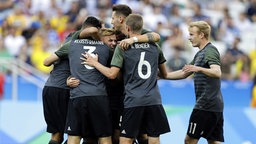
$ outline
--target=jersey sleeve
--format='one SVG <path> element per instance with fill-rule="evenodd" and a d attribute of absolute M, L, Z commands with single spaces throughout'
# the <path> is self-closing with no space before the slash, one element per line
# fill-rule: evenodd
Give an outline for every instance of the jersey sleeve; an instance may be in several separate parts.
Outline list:
<path fill-rule="evenodd" d="M 117 67 L 122 68 L 123 62 L 124 52 L 120 46 L 117 46 L 114 52 L 114 54 L 111 61 L 111 66 L 113 66 Z"/>
<path fill-rule="evenodd" d="M 62 45 L 60 49 L 55 52 L 56 55 L 61 59 L 69 58 L 68 57 L 69 47 L 72 40 L 73 39 L 77 39 L 81 31 L 78 31 L 71 33 L 66 39 L 64 44 Z"/>
<path fill-rule="evenodd" d="M 206 63 L 210 64 L 209 65 L 209 66 L 215 64 L 220 66 L 221 64 L 220 59 L 220 55 L 217 49 L 218 48 L 212 47 L 208 49 L 207 50 L 205 56 Z"/>
<path fill-rule="evenodd" d="M 68 57 L 68 53 L 70 42 L 71 41 L 67 42 L 61 46 L 61 48 L 54 53 L 61 59 L 69 58 Z"/>
<path fill-rule="evenodd" d="M 156 44 L 157 46 L 158 51 L 159 55 L 158 63 L 160 64 L 164 64 L 162 63 L 166 62 L 166 60 L 162 51 L 159 45 Z"/>

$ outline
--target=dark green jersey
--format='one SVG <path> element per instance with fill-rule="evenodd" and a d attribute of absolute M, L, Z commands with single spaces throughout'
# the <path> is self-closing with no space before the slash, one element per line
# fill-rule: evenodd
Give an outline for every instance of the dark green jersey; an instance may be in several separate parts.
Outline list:
<path fill-rule="evenodd" d="M 197 109 L 216 112 L 223 112 L 223 107 L 224 107 L 222 95 L 220 88 L 221 88 L 221 82 L 220 78 L 216 78 L 210 77 L 204 74 L 199 72 L 195 72 L 194 75 L 194 83 L 196 98 L 196 103 L 194 108 Z M 220 55 L 216 47 L 214 46 L 210 43 L 208 43 L 205 47 L 196 54 L 191 64 L 194 65 L 206 68 L 210 68 L 210 65 L 221 65 L 220 60 Z"/>
<path fill-rule="evenodd" d="M 80 84 L 76 87 L 71 89 L 71 98 L 79 97 L 84 96 L 107 96 L 105 86 L 105 82 L 104 84 L 105 77 L 96 69 L 87 65 L 83 65 L 81 64 L 82 60 L 80 58 L 82 53 L 88 52 L 92 55 L 98 54 L 100 63 L 106 66 L 108 58 L 109 58 L 109 50 L 107 46 L 101 41 L 86 39 L 78 39 L 78 38 L 80 31 L 77 31 L 73 36 L 71 41 L 70 42 L 65 44 L 59 51 L 55 52 L 60 58 L 64 58 L 68 57 L 70 66 L 71 75 L 80 80 Z"/>
<path fill-rule="evenodd" d="M 125 88 L 125 94 L 124 107 L 126 108 L 140 106 L 144 106 L 161 104 L 161 98 L 158 87 L 157 83 L 157 79 L 158 65 L 166 61 L 161 51 L 156 44 L 152 43 L 135 43 L 130 46 L 128 50 L 124 51 L 119 47 L 116 48 L 114 55 L 111 62 L 111 66 L 120 67 L 118 68 L 123 68 L 123 72 Z"/>

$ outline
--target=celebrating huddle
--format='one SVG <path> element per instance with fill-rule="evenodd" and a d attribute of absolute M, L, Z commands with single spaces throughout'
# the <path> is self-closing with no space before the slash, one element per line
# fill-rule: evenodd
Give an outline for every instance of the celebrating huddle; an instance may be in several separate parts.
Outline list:
<path fill-rule="evenodd" d="M 160 36 L 156 33 L 143 29 L 143 18 L 138 14 L 132 14 L 132 10 L 126 5 L 113 5 L 112 20 L 113 28 L 104 28 L 102 22 L 96 18 L 91 16 L 86 19 L 83 24 L 81 29 L 70 34 L 60 49 L 45 59 L 44 64 L 46 66 L 55 65 L 47 81 L 43 90 L 43 98 L 44 114 L 47 125 L 47 132 L 52 134 L 49 144 L 61 144 L 63 141 L 63 133 L 68 134 L 67 144 L 79 144 L 82 138 L 84 144 L 131 144 L 135 143 L 144 144 L 160 144 L 160 135 L 170 131 L 168 120 L 162 104 L 161 97 L 157 83 L 158 77 L 166 79 L 180 79 L 185 78 L 194 73 L 195 75 L 195 86 L 200 86 L 196 90 L 196 95 L 197 101 L 189 122 L 196 125 L 189 125 L 185 143 L 197 143 L 201 136 L 206 138 L 208 143 L 215 144 L 224 141 L 223 134 L 223 102 L 220 90 L 220 75 L 221 75 L 218 50 L 207 40 L 210 30 L 209 26 L 206 22 L 200 21 L 191 23 L 189 28 L 191 44 L 195 47 L 199 47 L 200 50 L 192 62 L 181 70 L 167 73 L 165 66 L 165 58 L 161 49 L 156 42 L 160 40 Z M 201 85 L 209 85 L 209 87 Z M 189 129 L 193 129 L 192 133 Z"/>

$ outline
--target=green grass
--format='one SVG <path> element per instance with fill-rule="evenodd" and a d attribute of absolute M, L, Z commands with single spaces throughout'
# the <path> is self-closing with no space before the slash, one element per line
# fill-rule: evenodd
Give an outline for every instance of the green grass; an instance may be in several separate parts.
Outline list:
<path fill-rule="evenodd" d="M 166 113 L 168 116 L 173 115 L 184 112 L 188 112 L 192 110 L 192 107 L 187 107 L 183 106 L 177 107 L 178 106 L 172 107 L 174 106 L 169 106 L 165 105 L 164 108 L 166 112 Z"/>
<path fill-rule="evenodd" d="M 48 143 L 48 142 L 50 139 L 50 134 L 46 132 L 41 133 L 40 135 L 28 142 L 28 144 L 44 144 Z"/>

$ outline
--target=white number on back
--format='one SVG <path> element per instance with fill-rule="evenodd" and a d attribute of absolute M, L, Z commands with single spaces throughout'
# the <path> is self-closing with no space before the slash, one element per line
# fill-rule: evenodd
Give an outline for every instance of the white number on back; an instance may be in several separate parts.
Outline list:
<path fill-rule="evenodd" d="M 95 51 L 96 47 L 94 46 L 83 46 L 83 49 L 89 50 L 86 52 L 92 56 L 92 57 L 96 57 L 96 56 L 93 52 Z M 93 69 L 95 68 L 88 65 L 84 64 L 84 66 L 88 69 Z"/>
<path fill-rule="evenodd" d="M 140 58 L 140 60 L 138 66 L 138 72 L 139 76 L 143 79 L 146 79 L 150 77 L 151 73 L 151 66 L 149 62 L 144 59 L 145 57 L 145 52 L 142 52 Z M 146 66 L 147 70 L 146 74 L 143 74 L 142 71 L 142 67 L 145 66 Z"/>

